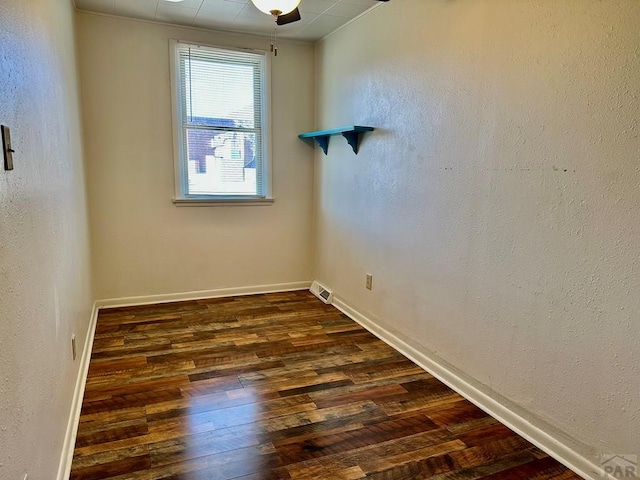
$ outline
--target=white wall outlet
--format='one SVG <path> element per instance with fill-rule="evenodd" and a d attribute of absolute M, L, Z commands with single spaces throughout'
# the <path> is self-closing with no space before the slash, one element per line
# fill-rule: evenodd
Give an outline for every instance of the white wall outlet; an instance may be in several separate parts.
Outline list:
<path fill-rule="evenodd" d="M 372 274 L 366 274 L 366 287 L 368 290 L 372 290 L 372 286 L 373 278 Z"/>
<path fill-rule="evenodd" d="M 72 352 L 73 360 L 75 361 L 77 356 L 76 339 L 75 334 L 71 336 Z"/>

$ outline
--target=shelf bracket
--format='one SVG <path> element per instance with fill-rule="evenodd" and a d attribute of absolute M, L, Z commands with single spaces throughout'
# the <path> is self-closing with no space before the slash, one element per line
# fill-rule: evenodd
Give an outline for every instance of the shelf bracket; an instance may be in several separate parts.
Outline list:
<path fill-rule="evenodd" d="M 361 133 L 357 131 L 352 131 L 348 132 L 343 132 L 342 135 L 347 141 L 348 143 L 352 148 L 355 154 L 358 154 L 360 138 L 361 138 Z"/>
<path fill-rule="evenodd" d="M 330 136 L 319 136 L 315 137 L 315 140 L 320 147 L 323 151 L 325 155 L 328 153 L 329 142 L 330 140 Z"/>

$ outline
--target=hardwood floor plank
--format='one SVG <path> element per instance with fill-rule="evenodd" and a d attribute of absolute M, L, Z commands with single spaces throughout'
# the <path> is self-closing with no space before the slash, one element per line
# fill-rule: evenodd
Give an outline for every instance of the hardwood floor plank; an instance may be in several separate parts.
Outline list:
<path fill-rule="evenodd" d="M 516 435 L 502 439 L 486 442 L 479 446 L 470 447 L 453 453 L 449 455 L 455 462 L 463 468 L 475 467 L 490 462 L 498 460 L 513 453 L 531 449 L 531 445 L 527 441 Z"/>
<path fill-rule="evenodd" d="M 144 377 L 138 377 L 128 378 L 114 384 L 101 385 L 99 384 L 87 385 L 84 398 L 89 402 L 93 401 L 95 397 L 103 398 L 105 394 L 112 397 L 139 394 L 143 394 L 170 389 L 178 389 L 182 386 L 190 384 L 188 376 L 184 375 L 177 375 L 165 378 L 151 379 Z"/>
<path fill-rule="evenodd" d="M 509 468 L 480 478 L 484 480 L 519 480 L 525 478 L 529 480 L 540 480 L 549 478 L 566 470 L 550 457 L 540 459 L 536 459 L 535 461 Z"/>
<path fill-rule="evenodd" d="M 138 393 L 120 396 L 108 396 L 104 398 L 96 396 L 93 401 L 89 401 L 83 402 L 81 417 L 85 414 L 89 414 L 112 411 L 131 407 L 148 405 L 177 399 L 182 397 L 181 391 L 177 387 L 172 389 L 168 389 L 156 391 Z"/>
<path fill-rule="evenodd" d="M 71 480 L 325 480 L 400 479 L 571 480 L 579 477 L 480 410 L 341 313 L 305 291 L 222 298 L 102 310 L 99 315 L 74 454 Z"/>
<path fill-rule="evenodd" d="M 428 480 L 476 480 L 495 473 L 536 461 L 536 457 L 528 451 L 520 452 L 504 457 L 499 461 L 490 462 L 473 468 L 457 468 L 451 471 L 434 475 Z M 579 477 L 572 472 L 572 479 L 579 479 Z M 523 477 L 522 480 L 526 479 L 528 477 Z"/>
<path fill-rule="evenodd" d="M 76 437 L 76 445 L 80 447 L 99 444 L 119 439 L 124 439 L 149 434 L 149 429 L 146 420 L 136 420 L 134 421 L 120 422 L 115 424 L 111 424 L 104 428 L 90 432 L 84 432 Z"/>
<path fill-rule="evenodd" d="M 324 432 L 315 437 L 309 438 L 302 442 L 276 447 L 285 464 L 294 463 L 310 459 L 352 450 L 392 440 L 435 429 L 436 425 L 429 421 L 426 417 L 418 415 L 407 419 L 391 419 L 345 432 L 341 431 L 331 434 Z"/>
<path fill-rule="evenodd" d="M 70 476 L 70 480 L 99 480 L 120 475 L 149 469 L 151 466 L 151 460 L 149 454 L 130 457 L 87 467 L 74 469 Z"/>
<path fill-rule="evenodd" d="M 334 395 L 330 397 L 318 398 L 315 401 L 318 408 L 325 408 L 335 406 L 348 404 L 367 399 L 375 398 L 376 403 L 380 402 L 384 399 L 390 397 L 394 397 L 408 393 L 401 385 L 387 385 L 385 386 L 374 386 L 353 392 L 340 395 Z"/>
<path fill-rule="evenodd" d="M 399 466 L 406 465 L 414 462 L 416 458 L 422 458 L 427 459 L 436 456 L 440 456 L 465 449 L 465 445 L 458 439 L 447 442 L 401 453 L 395 455 L 375 457 L 368 461 L 366 460 L 362 462 L 362 468 L 365 473 L 378 473 L 393 469 Z"/>
<path fill-rule="evenodd" d="M 84 455 L 74 455 L 73 464 L 75 469 L 84 469 L 90 467 L 106 464 L 133 457 L 138 457 L 148 455 L 149 451 L 148 445 L 142 444 L 126 448 L 120 449 L 115 449 Z"/>
<path fill-rule="evenodd" d="M 410 461 L 378 472 L 371 473 L 366 477 L 375 480 L 417 480 L 426 479 L 445 472 L 455 471 L 458 467 L 449 454 L 443 454 L 428 457 L 423 459 Z"/>

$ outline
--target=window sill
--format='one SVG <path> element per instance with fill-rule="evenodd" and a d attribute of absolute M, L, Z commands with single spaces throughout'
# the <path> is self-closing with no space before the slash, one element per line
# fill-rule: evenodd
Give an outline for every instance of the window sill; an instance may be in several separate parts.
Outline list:
<path fill-rule="evenodd" d="M 237 197 L 222 197 L 220 198 L 176 198 L 172 200 L 176 206 L 185 207 L 222 206 L 267 206 L 273 204 L 274 200 L 273 198 Z"/>

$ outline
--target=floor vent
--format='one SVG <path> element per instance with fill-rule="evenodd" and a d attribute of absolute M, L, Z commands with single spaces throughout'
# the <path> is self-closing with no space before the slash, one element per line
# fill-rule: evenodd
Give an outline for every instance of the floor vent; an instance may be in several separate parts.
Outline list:
<path fill-rule="evenodd" d="M 327 289 L 318 283 L 314 281 L 311 286 L 310 291 L 322 301 L 327 304 L 331 304 L 333 300 L 333 292 Z"/>

